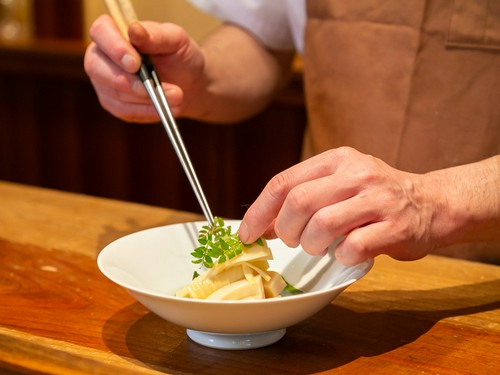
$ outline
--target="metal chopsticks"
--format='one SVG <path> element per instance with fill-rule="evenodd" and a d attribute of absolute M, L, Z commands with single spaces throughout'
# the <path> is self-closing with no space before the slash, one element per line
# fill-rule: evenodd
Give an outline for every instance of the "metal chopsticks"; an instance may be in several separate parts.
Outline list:
<path fill-rule="evenodd" d="M 185 146 L 163 91 L 160 79 L 158 73 L 149 56 L 142 54 L 142 63 L 138 74 L 157 112 L 185 172 L 202 210 L 205 217 L 210 225 L 212 226 L 214 222 L 213 216 Z M 114 20 L 123 36 L 128 40 L 128 25 L 138 20 L 134 9 L 129 0 L 104 0 L 111 16 Z"/>

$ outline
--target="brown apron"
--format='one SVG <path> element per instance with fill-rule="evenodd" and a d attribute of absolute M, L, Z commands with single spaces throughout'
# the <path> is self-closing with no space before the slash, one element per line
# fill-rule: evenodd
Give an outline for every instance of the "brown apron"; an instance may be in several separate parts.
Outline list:
<path fill-rule="evenodd" d="M 417 173 L 473 162 L 500 153 L 500 1 L 476 0 L 355 0 L 307 0 L 308 19 L 305 39 L 304 66 L 309 122 L 304 145 L 304 157 L 340 146 L 348 145 L 379 158 L 399 169 Z M 500 244 L 488 244 L 495 247 L 499 253 Z"/>

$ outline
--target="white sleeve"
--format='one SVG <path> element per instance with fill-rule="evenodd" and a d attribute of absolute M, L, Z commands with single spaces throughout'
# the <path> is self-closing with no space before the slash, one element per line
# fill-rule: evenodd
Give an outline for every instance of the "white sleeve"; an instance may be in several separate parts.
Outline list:
<path fill-rule="evenodd" d="M 247 30 L 257 37 L 264 45 L 272 49 L 287 50 L 294 50 L 294 42 L 287 16 L 287 10 L 283 0 L 187 0 L 192 4 L 202 10 L 225 22 L 234 23 Z"/>

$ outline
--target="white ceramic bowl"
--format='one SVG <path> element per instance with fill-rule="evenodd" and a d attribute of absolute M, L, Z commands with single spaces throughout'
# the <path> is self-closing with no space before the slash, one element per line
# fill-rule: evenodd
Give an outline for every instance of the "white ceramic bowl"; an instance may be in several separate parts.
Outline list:
<path fill-rule="evenodd" d="M 279 240 L 270 240 L 268 243 L 275 259 L 269 262 L 272 269 L 281 273 L 288 282 L 306 293 L 285 297 L 254 301 L 216 301 L 198 300 L 175 297 L 175 292 L 189 283 L 195 270 L 199 270 L 199 266 L 192 264 L 190 252 L 197 246 L 198 229 L 207 222 L 193 222 L 153 228 L 128 235 L 113 242 L 104 248 L 98 257 L 98 266 L 103 274 L 117 284 L 125 288 L 141 303 L 162 318 L 187 329 L 188 336 L 195 341 L 206 346 L 225 349 L 247 349 L 269 345 L 279 340 L 285 333 L 286 328 L 300 322 L 313 315 L 327 305 L 348 286 L 365 275 L 372 268 L 373 261 L 369 260 L 353 267 L 346 267 L 335 261 L 332 250 L 325 257 L 314 257 L 307 254 L 299 248 L 293 249 L 286 246 Z M 232 225 L 234 232 L 239 226 L 239 221 L 226 221 L 226 225 Z"/>

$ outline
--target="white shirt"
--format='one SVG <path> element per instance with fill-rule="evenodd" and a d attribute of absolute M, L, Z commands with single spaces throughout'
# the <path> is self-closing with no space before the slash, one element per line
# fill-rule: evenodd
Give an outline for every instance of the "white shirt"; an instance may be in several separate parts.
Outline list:
<path fill-rule="evenodd" d="M 295 50 L 300 53 L 303 53 L 304 43 L 304 31 L 306 19 L 306 7 L 305 0 L 187 0 L 194 5 L 204 11 L 223 21 L 236 24 L 244 28 L 253 34 L 266 46 L 272 49 L 283 50 Z"/>

